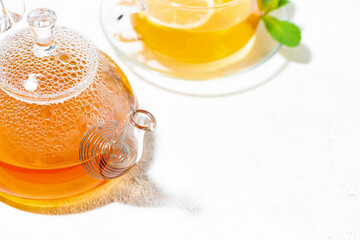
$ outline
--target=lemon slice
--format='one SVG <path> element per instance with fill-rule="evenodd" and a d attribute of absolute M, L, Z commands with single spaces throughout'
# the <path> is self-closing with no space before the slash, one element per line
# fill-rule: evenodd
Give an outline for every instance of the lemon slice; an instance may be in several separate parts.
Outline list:
<path fill-rule="evenodd" d="M 202 25 L 208 21 L 214 13 L 214 9 L 210 8 L 215 6 L 215 0 L 148 0 L 147 9 L 147 16 L 149 20 L 155 24 L 171 28 L 182 29 L 189 29 L 198 27 Z M 201 8 L 195 8 L 197 7 L 203 7 Z"/>
<path fill-rule="evenodd" d="M 197 31 L 220 31 L 229 28 L 238 24 L 244 21 L 252 14 L 256 12 L 257 7 L 256 0 L 244 0 L 238 1 L 220 0 L 216 0 L 216 6 L 229 3 L 230 5 L 216 9 L 216 10 L 208 21 L 201 26 Z"/>

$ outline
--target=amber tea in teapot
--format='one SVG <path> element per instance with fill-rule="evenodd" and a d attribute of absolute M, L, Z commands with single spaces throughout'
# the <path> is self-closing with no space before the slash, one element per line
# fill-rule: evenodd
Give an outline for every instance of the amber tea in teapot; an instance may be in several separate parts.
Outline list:
<path fill-rule="evenodd" d="M 0 193 L 22 199 L 45 200 L 68 198 L 89 191 L 126 172 L 138 161 L 141 155 L 142 140 L 136 129 L 151 130 L 155 127 L 155 120 L 149 112 L 136 110 L 137 104 L 129 82 L 120 68 L 104 53 L 96 49 L 90 41 L 78 32 L 64 27 L 55 27 L 56 16 L 53 11 L 46 9 L 36 9 L 29 14 L 28 19 L 31 28 L 18 31 L 4 40 L 0 45 Z M 105 159 L 111 159 L 111 164 L 106 164 Z"/>

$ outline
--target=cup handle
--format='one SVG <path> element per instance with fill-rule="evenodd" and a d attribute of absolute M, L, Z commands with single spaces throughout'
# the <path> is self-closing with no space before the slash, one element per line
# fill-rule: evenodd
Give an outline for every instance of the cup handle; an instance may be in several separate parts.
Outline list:
<path fill-rule="evenodd" d="M 107 15 L 106 21 L 105 22 L 107 30 L 113 34 L 114 38 L 121 42 L 135 42 L 141 40 L 141 38 L 132 28 L 130 23 L 125 21 L 126 17 L 132 14 L 143 12 L 146 8 L 145 3 L 141 0 L 122 0 L 116 4 L 110 11 Z"/>
<path fill-rule="evenodd" d="M 21 20 L 23 16 L 25 10 L 25 6 L 23 1 L 19 1 L 19 5 L 22 5 L 17 7 L 20 12 L 13 12 L 8 9 L 7 5 L 5 5 L 3 0 L 0 0 L 0 32 L 4 32 L 10 29 L 13 25 Z"/>

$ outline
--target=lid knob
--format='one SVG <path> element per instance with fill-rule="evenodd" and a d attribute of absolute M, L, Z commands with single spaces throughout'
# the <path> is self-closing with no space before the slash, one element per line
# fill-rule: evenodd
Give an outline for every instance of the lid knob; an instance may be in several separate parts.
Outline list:
<path fill-rule="evenodd" d="M 33 49 L 34 54 L 39 57 L 51 56 L 56 54 L 56 49 L 57 47 L 54 41 L 53 28 L 56 23 L 57 17 L 54 11 L 46 8 L 39 8 L 30 12 L 27 18 L 29 24 L 32 30 L 35 42 Z"/>

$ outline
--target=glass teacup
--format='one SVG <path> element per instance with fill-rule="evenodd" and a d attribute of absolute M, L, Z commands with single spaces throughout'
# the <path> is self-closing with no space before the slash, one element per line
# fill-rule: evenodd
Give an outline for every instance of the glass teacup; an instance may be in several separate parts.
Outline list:
<path fill-rule="evenodd" d="M 121 57 L 139 67 L 141 72 L 145 69 L 173 78 L 199 80 L 223 77 L 258 65 L 279 49 L 279 44 L 273 41 L 260 22 L 261 16 L 261 2 L 257 0 L 127 0 L 104 0 L 101 12 L 101 18 L 104 31 L 107 37 Z M 282 16 L 287 15 L 281 12 Z"/>
<path fill-rule="evenodd" d="M 260 11 L 256 0 L 237 0 L 233 1 L 225 0 L 179 0 L 175 1 L 161 0 L 144 0 L 147 10 L 131 15 L 131 24 L 136 32 L 142 40 L 145 46 L 155 52 L 162 54 L 180 62 L 189 63 L 206 63 L 219 60 L 227 57 L 237 52 L 247 44 L 254 35 L 256 27 L 260 18 Z"/>

